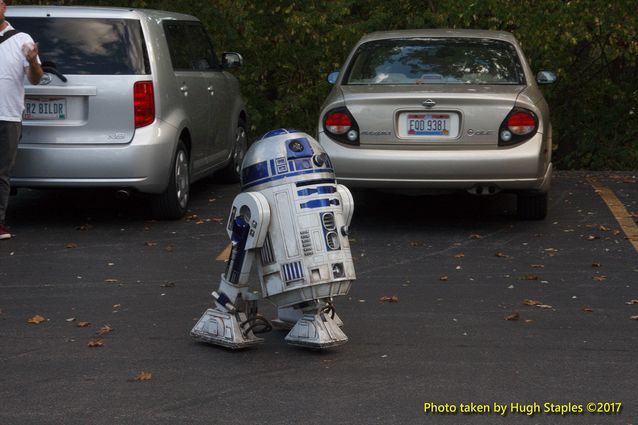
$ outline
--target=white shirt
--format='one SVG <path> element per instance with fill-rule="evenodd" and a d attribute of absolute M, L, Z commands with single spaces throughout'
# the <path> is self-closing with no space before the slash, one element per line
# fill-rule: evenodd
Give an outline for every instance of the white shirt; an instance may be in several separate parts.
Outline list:
<path fill-rule="evenodd" d="M 33 39 L 27 33 L 19 33 L 0 44 L 0 121 L 7 121 L 20 122 L 24 109 L 24 86 L 26 71 L 29 64 L 22 50 L 24 45 L 30 43 L 34 43 Z M 14 28 L 9 24 L 4 30 L 0 31 L 0 36 Z"/>

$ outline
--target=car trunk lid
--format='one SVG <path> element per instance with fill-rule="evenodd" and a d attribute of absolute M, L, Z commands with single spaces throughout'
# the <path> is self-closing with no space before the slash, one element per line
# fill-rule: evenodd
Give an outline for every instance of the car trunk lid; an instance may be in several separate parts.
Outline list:
<path fill-rule="evenodd" d="M 496 147 L 498 143 L 498 131 L 501 124 L 514 105 L 519 94 L 525 87 L 524 85 L 424 85 L 417 88 L 413 85 L 346 85 L 341 87 L 345 104 L 359 126 L 361 146 L 376 147 L 392 146 L 392 148 L 403 147 L 410 149 L 447 148 L 451 149 L 470 146 Z"/>
<path fill-rule="evenodd" d="M 35 16 L 11 16 L 11 22 L 15 28 L 30 34 L 39 45 L 39 56 L 45 73 L 39 85 L 25 85 L 25 106 L 22 144 L 116 144 L 129 143 L 135 134 L 134 88 L 135 81 L 152 81 L 146 49 L 139 19 L 117 18 L 64 16 L 63 12 L 47 13 L 43 11 Z"/>

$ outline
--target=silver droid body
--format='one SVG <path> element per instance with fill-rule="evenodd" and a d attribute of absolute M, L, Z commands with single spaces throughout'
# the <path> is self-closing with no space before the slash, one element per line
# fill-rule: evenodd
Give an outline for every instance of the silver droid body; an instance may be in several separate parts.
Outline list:
<path fill-rule="evenodd" d="M 226 272 L 222 276 L 218 292 L 214 292 L 215 307 L 207 310 L 191 332 L 194 337 L 207 342 L 232 348 L 239 348 L 262 341 L 252 332 L 260 325 L 258 316 L 253 314 L 258 297 L 248 290 L 248 279 L 254 260 L 261 285 L 261 296 L 274 302 L 278 308 L 277 324 L 292 328 L 285 339 L 289 344 L 320 348 L 344 344 L 348 339 L 340 328 L 341 322 L 335 313 L 331 298 L 347 294 L 355 277 L 355 273 L 347 235 L 353 212 L 353 198 L 345 186 L 337 184 L 330 160 L 321 147 L 313 138 L 304 133 L 280 129 L 268 133 L 252 145 L 244 159 L 242 167 L 242 192 L 234 199 L 227 225 L 227 230 L 232 241 L 232 248 Z"/>

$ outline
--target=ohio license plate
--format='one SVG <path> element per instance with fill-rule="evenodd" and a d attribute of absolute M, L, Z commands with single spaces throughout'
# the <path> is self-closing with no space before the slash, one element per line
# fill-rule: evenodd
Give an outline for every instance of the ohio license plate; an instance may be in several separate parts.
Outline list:
<path fill-rule="evenodd" d="M 451 127 L 450 114 L 433 114 L 411 113 L 406 115 L 406 132 L 408 136 L 449 136 Z"/>
<path fill-rule="evenodd" d="M 39 97 L 27 97 L 25 100 L 25 109 L 23 118 L 26 120 L 62 120 L 66 119 L 67 111 L 65 98 Z"/>

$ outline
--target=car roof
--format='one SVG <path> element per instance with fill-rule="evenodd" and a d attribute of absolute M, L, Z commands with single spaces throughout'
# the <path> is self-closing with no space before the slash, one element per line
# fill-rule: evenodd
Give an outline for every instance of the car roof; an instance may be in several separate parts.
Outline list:
<path fill-rule="evenodd" d="M 77 6 L 10 6 L 7 11 L 7 18 L 10 22 L 11 17 L 56 17 L 79 18 L 109 18 L 132 19 L 148 18 L 158 20 L 196 20 L 198 19 L 190 15 L 180 13 L 148 9 L 142 9 L 118 7 L 99 7 Z"/>
<path fill-rule="evenodd" d="M 507 41 L 513 43 L 517 43 L 514 35 L 505 31 L 477 30 L 471 29 L 410 29 L 408 30 L 380 31 L 367 34 L 362 37 L 359 43 L 371 41 L 390 39 L 421 38 L 441 38 L 445 37 L 464 38 L 486 38 Z"/>

